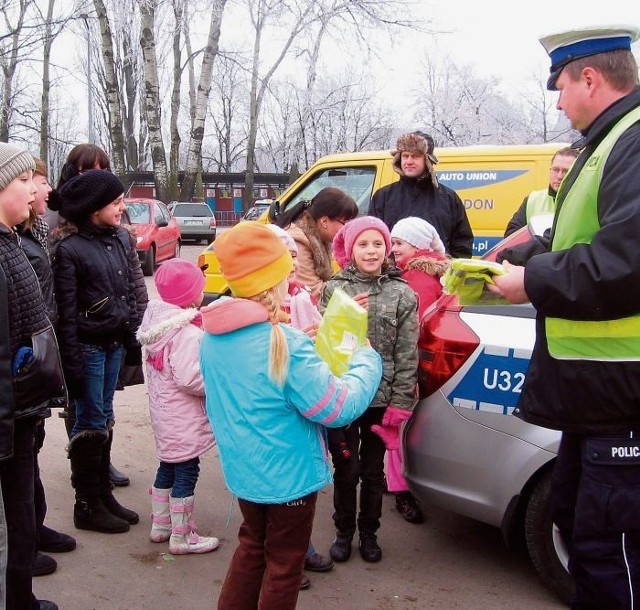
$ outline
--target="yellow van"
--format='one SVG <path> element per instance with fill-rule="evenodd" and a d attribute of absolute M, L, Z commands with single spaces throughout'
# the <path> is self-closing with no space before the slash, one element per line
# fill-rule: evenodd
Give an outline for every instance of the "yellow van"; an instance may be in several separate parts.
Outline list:
<path fill-rule="evenodd" d="M 527 194 L 533 190 L 545 188 L 549 183 L 549 170 L 552 157 L 556 151 L 569 145 L 563 142 L 555 144 L 453 147 L 434 149 L 439 161 L 436 167 L 436 174 L 440 182 L 455 190 L 464 203 L 474 235 L 474 256 L 482 255 L 501 239 L 508 222 Z M 392 157 L 389 150 L 330 155 L 320 159 L 293 183 L 278 199 L 281 205 L 287 206 L 303 199 L 310 199 L 323 188 L 330 186 L 340 188 L 354 198 L 362 214 L 366 214 L 372 194 L 378 189 L 399 179 L 399 175 L 392 169 Z M 220 274 L 213 243 L 200 255 L 199 265 L 207 264 L 205 293 L 208 301 L 226 292 L 228 286 Z M 267 221 L 265 212 L 260 220 Z"/>

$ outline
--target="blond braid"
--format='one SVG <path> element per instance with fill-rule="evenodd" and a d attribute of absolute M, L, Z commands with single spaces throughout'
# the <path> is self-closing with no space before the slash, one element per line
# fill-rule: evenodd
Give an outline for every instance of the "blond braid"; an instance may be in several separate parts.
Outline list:
<path fill-rule="evenodd" d="M 283 386 L 288 372 L 289 355 L 288 348 L 285 336 L 279 324 L 279 317 L 280 305 L 274 294 L 275 287 L 250 298 L 265 307 L 272 325 L 270 341 L 270 350 L 269 373 L 270 378 L 280 386 Z"/>

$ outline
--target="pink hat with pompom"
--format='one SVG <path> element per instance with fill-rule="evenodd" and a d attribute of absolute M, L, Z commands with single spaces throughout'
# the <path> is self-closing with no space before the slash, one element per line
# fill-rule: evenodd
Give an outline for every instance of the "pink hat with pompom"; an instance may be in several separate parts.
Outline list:
<path fill-rule="evenodd" d="M 384 239 L 386 248 L 385 254 L 388 256 L 391 250 L 390 232 L 386 224 L 380 219 L 370 216 L 362 216 L 349 221 L 341 228 L 335 236 L 333 242 L 333 250 L 335 258 L 341 268 L 345 268 L 351 260 L 352 250 L 355 242 L 361 233 L 367 230 L 375 230 L 380 232 Z"/>

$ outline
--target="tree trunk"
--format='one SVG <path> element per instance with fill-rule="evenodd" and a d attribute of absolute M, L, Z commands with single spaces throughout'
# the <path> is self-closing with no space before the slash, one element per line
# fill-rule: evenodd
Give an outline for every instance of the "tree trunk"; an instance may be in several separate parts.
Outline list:
<path fill-rule="evenodd" d="M 113 38 L 106 8 L 103 0 L 93 0 L 101 32 L 101 47 L 103 60 L 106 98 L 109 116 L 109 129 L 112 146 L 112 165 L 115 173 L 123 182 L 128 181 L 124 156 L 125 145 L 122 129 L 122 120 L 120 104 L 119 88 L 115 70 Z"/>
<path fill-rule="evenodd" d="M 169 202 L 169 185 L 164 145 L 162 135 L 160 111 L 159 86 L 154 30 L 155 24 L 155 0 L 144 0 L 140 6 L 141 22 L 140 41 L 143 57 L 144 89 L 144 110 L 147 126 L 150 145 L 156 197 L 165 202 Z"/>
<path fill-rule="evenodd" d="M 135 113 L 137 105 L 138 90 L 137 85 L 140 76 L 139 71 L 139 65 L 135 58 L 135 53 L 133 37 L 134 33 L 128 29 L 126 27 L 122 33 L 123 58 L 122 71 L 125 86 L 124 93 L 123 107 L 125 111 L 125 119 L 124 123 L 125 133 L 127 167 L 131 170 L 136 171 L 140 166 L 139 152 L 137 139 L 135 133 Z"/>
<path fill-rule="evenodd" d="M 185 173 L 180 196 L 180 201 L 190 201 L 193 197 L 196 181 L 196 177 L 201 166 L 201 156 L 207 105 L 211 86 L 214 59 L 217 55 L 223 11 L 227 0 L 213 0 L 210 27 L 207 42 L 203 58 L 196 100 L 195 115 L 190 137 Z"/>
<path fill-rule="evenodd" d="M 49 160 L 49 130 L 50 88 L 50 61 L 51 49 L 54 37 L 52 34 L 52 19 L 55 0 L 49 0 L 48 4 L 44 38 L 43 57 L 42 85 L 41 106 L 40 136 L 39 157 L 47 167 Z"/>
<path fill-rule="evenodd" d="M 259 84 L 259 65 L 262 33 L 269 15 L 268 8 L 260 1 L 257 5 L 257 16 L 252 19 L 255 31 L 250 99 L 250 112 L 249 131 L 247 147 L 247 162 L 245 178 L 245 190 L 243 200 L 243 209 L 247 211 L 253 202 L 253 192 L 255 165 L 255 148 L 259 116 L 265 92 L 271 78 L 287 54 L 294 40 L 304 29 L 313 16 L 305 11 L 301 12 L 291 30 L 288 38 L 280 51 L 279 55 Z"/>
<path fill-rule="evenodd" d="M 181 35 L 183 27 L 184 13 L 183 0 L 173 0 L 173 7 L 174 16 L 173 49 L 173 85 L 171 98 L 170 123 L 170 146 L 169 169 L 169 189 L 171 200 L 177 200 L 179 193 L 178 177 L 179 167 L 179 156 L 181 139 L 178 127 L 178 123 L 180 104 L 182 70 L 181 49 Z"/>
<path fill-rule="evenodd" d="M 8 52 L 0 54 L 0 66 L 3 78 L 2 85 L 2 106 L 0 109 L 0 141 L 5 142 L 9 141 L 11 117 L 13 112 L 13 80 L 19 59 L 20 40 L 26 12 L 28 6 L 28 2 L 21 2 L 16 27 L 12 29 L 4 36 L 11 39 L 11 43 L 8 46 Z M 10 27 L 5 13 L 4 15 L 5 21 L 4 26 Z M 5 9 L 4 2 L 2 8 Z"/>

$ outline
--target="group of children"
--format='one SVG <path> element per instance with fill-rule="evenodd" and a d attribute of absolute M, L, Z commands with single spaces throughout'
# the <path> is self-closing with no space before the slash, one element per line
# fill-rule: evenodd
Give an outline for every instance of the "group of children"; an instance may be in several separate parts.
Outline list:
<path fill-rule="evenodd" d="M 136 313 L 135 292 L 129 261 L 132 242 L 120 226 L 124 209 L 122 183 L 108 171 L 94 168 L 74 176 L 50 197 L 50 205 L 72 224 L 57 246 L 54 261 L 58 337 L 69 395 L 76 400 L 76 420 L 68 449 L 76 498 L 74 521 L 77 527 L 109 532 L 126 531 L 139 517 L 114 499 L 108 477 L 113 425 L 113 398 L 124 348 L 133 363 L 143 345 L 151 418 L 160 464 L 150 493 L 152 509 L 151 541 L 169 543 L 170 553 L 206 553 L 218 547 L 218 538 L 198 536 L 192 516 L 200 456 L 217 442 L 226 485 L 238 498 L 243 517 L 236 550 L 221 592 L 219 607 L 252 607 L 260 603 L 286 608 L 295 606 L 303 564 L 316 553 L 310 540 L 317 491 L 332 480 L 326 456 L 326 429 L 346 427 L 347 456 L 334 456 L 334 521 L 337 533 L 330 552 L 333 561 L 348 561 L 353 537 L 358 530 L 360 553 L 365 561 L 378 562 L 383 554 L 377 540 L 385 481 L 385 451 L 389 491 L 395 492 L 397 508 L 408 521 L 420 522 L 423 518 L 402 477 L 399 444 L 402 423 L 408 419 L 416 402 L 418 316 L 441 292 L 439 278 L 449 263 L 435 228 L 418 217 L 399 221 L 391 233 L 381 220 L 365 216 L 347 221 L 334 236 L 333 252 L 342 269 L 325 283 L 318 299 L 296 281 L 296 243 L 284 229 L 244 222 L 218 237 L 216 251 L 233 296 L 201 309 L 204 284 L 202 270 L 180 258 L 161 265 L 155 279 L 160 299 L 150 303 L 141 322 Z M 336 378 L 317 354 L 312 341 L 332 292 L 340 287 L 368 310 L 368 346 L 355 351 L 346 374 Z M 6 213 L 0 218 L 9 232 L 18 215 Z"/>

